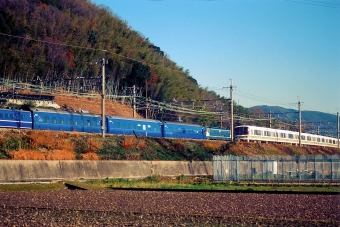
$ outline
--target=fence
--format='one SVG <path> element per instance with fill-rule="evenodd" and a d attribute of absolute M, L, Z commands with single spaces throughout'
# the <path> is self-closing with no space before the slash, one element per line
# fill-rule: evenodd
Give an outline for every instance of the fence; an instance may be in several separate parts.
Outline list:
<path fill-rule="evenodd" d="M 340 155 L 327 155 L 325 156 L 319 155 L 313 156 L 213 156 L 213 179 L 216 181 L 267 181 L 290 182 L 340 182 Z"/>

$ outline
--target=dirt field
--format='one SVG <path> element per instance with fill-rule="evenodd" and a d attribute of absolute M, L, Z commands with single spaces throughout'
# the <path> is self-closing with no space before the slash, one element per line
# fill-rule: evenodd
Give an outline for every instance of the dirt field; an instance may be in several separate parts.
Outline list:
<path fill-rule="evenodd" d="M 310 195 L 235 193 L 184 192 L 131 191 L 122 190 L 112 191 L 79 191 L 61 190 L 63 191 L 30 192 L 0 193 L 0 226 L 7 226 L 236 226 L 334 226 L 338 226 L 340 219 L 339 207 L 340 199 L 338 195 Z"/>
<path fill-rule="evenodd" d="M 68 105 L 66 106 L 71 107 L 75 110 L 78 111 L 80 110 L 78 109 L 90 111 L 90 113 L 99 114 L 101 114 L 102 109 L 101 108 L 101 99 L 99 98 L 91 98 L 79 96 L 55 96 L 55 102 L 60 106 Z M 116 102 L 111 100 L 105 100 L 105 114 L 108 115 L 121 116 L 132 117 L 133 115 L 132 109 L 130 106 L 124 105 L 122 104 L 117 101 Z M 136 117 L 140 117 L 139 115 Z"/>

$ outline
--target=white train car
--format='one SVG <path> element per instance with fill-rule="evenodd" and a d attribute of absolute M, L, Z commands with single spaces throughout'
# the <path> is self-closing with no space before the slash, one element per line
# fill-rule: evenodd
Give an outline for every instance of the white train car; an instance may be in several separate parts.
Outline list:
<path fill-rule="evenodd" d="M 268 128 L 255 126 L 246 125 L 236 126 L 235 129 L 234 136 L 236 141 L 244 141 L 248 142 L 253 141 L 266 142 L 270 142 L 285 143 L 289 144 L 298 145 L 299 143 L 299 134 L 300 133 L 286 130 Z M 306 145 L 313 145 L 318 146 L 333 147 L 337 148 L 338 146 L 339 140 L 335 138 L 305 133 L 301 133 L 301 144 Z"/>

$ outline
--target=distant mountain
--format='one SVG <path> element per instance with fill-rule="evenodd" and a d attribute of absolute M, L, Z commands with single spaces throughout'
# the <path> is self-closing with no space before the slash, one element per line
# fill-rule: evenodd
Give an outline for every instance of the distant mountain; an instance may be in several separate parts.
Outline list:
<path fill-rule="evenodd" d="M 327 135 L 330 136 L 337 137 L 337 116 L 333 114 L 325 113 L 317 111 L 310 111 L 302 110 L 301 115 L 302 123 L 308 132 L 315 134 Z M 262 112 L 265 116 L 271 113 L 271 117 L 274 119 L 279 119 L 283 121 L 292 123 L 296 124 L 299 120 L 298 110 L 294 109 L 289 109 L 277 106 L 270 106 L 263 105 L 259 106 L 249 107 L 249 112 L 258 114 Z"/>

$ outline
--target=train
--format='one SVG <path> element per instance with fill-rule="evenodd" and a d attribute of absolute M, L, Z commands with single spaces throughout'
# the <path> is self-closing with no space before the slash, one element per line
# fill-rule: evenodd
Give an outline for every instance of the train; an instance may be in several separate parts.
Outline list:
<path fill-rule="evenodd" d="M 8 109 L 0 109 L 0 127 L 5 128 L 63 131 L 69 131 L 93 133 L 102 133 L 102 116 L 94 114 L 82 113 L 48 109 L 34 108 L 30 110 Z M 216 140 L 231 141 L 231 131 L 227 129 L 201 126 L 196 124 L 190 124 L 175 122 L 162 121 L 150 119 L 134 118 L 106 115 L 104 130 L 106 134 L 129 135 L 152 137 L 173 138 L 180 138 L 202 140 Z M 259 142 L 269 142 L 293 144 L 298 145 L 300 142 L 298 132 L 247 125 L 235 126 L 234 133 L 234 141 Z M 301 133 L 301 145 L 311 145 L 329 147 L 338 147 L 339 139 L 324 136 L 305 133 Z"/>
<path fill-rule="evenodd" d="M 302 145 L 310 145 L 328 147 L 332 147 L 337 148 L 339 144 L 339 139 L 318 135 L 306 133 L 301 133 L 301 140 L 299 138 L 299 132 L 296 132 L 287 130 L 277 129 L 262 127 L 247 125 L 241 125 L 236 127 L 235 128 L 234 133 L 234 137 L 235 141 L 256 142 L 268 142 L 283 143 L 295 145 L 299 145 L 301 141 L 301 146 Z"/>
<path fill-rule="evenodd" d="M 5 128 L 30 129 L 37 130 L 69 131 L 93 133 L 102 133 L 102 116 L 94 114 L 72 112 L 59 110 L 34 108 L 29 111 L 16 109 L 0 109 L 0 127 Z M 200 125 L 192 124 L 188 124 L 177 122 L 171 122 L 147 119 L 105 115 L 105 126 L 104 130 L 106 134 L 112 134 L 129 135 L 153 137 L 176 138 L 180 138 L 204 140 L 208 139 L 213 140 L 220 140 L 231 141 L 230 130 L 218 128 L 208 128 Z"/>

